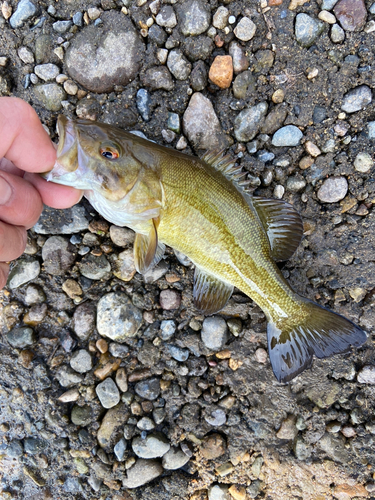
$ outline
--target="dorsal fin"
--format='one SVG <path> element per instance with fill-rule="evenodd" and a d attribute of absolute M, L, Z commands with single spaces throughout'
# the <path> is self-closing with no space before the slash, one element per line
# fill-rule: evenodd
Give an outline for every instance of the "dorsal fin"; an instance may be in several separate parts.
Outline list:
<path fill-rule="evenodd" d="M 202 160 L 219 171 L 230 181 L 239 189 L 245 191 L 249 184 L 249 182 L 244 179 L 248 172 L 242 170 L 241 166 L 235 166 L 236 160 L 229 154 L 225 154 L 225 149 L 219 150 L 208 151 L 203 155 Z"/>
<path fill-rule="evenodd" d="M 271 247 L 271 255 L 275 261 L 284 261 L 289 259 L 293 254 L 299 245 L 303 234 L 303 224 L 300 216 L 293 206 L 281 200 L 270 199 L 259 197 L 253 197 L 252 200 L 253 205 L 266 231 Z"/>

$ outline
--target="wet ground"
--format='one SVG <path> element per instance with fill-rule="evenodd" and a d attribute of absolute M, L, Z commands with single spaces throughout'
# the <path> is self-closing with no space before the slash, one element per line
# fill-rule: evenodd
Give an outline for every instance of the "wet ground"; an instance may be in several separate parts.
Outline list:
<path fill-rule="evenodd" d="M 57 114 L 95 119 L 144 133 L 150 140 L 194 154 L 219 146 L 226 147 L 245 169 L 255 194 L 283 199 L 293 204 L 302 215 L 306 235 L 292 259 L 280 267 L 295 291 L 351 319 L 369 333 L 361 349 L 325 360 L 315 360 L 312 367 L 285 386 L 275 380 L 267 357 L 266 322 L 262 311 L 238 290 L 211 325 L 192 308 L 193 267 L 169 248 L 163 261 L 145 277 L 135 273 L 132 257 L 133 233 L 110 226 L 83 200 L 78 207 L 64 211 L 46 209 L 38 225 L 30 231 L 27 252 L 14 265 L 8 289 L 1 292 L 0 458 L 1 498 L 211 500 L 263 498 L 271 500 L 375 498 L 374 408 L 375 370 L 372 334 L 375 321 L 375 218 L 374 143 L 375 139 L 374 68 L 375 4 L 357 0 L 294 2 L 288 0 L 213 2 L 195 0 L 168 2 L 35 2 L 22 1 L 18 4 L 3 2 L 0 20 L 0 94 L 19 96 L 33 105 L 54 140 Z M 116 328 L 128 331 L 126 338 L 108 338 Z M 117 311 L 111 326 L 105 312 Z M 216 56 L 227 56 L 218 69 Z"/>

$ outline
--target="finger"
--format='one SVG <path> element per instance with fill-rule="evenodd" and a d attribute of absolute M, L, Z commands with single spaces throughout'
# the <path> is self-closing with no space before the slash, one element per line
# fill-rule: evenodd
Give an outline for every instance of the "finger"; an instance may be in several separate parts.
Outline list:
<path fill-rule="evenodd" d="M 31 172 L 44 172 L 52 169 L 56 158 L 56 153 L 51 141 L 47 133 L 44 129 L 36 113 L 30 105 L 20 99 L 11 97 L 0 97 L 0 158 L 5 157 L 12 162 L 20 169 Z"/>
<path fill-rule="evenodd" d="M 2 289 L 6 284 L 9 272 L 9 265 L 5 263 L 0 263 L 0 289 Z"/>
<path fill-rule="evenodd" d="M 42 200 L 37 190 L 28 182 L 22 178 L 5 172 L 0 171 L 0 219 L 4 222 L 18 226 L 23 226 L 27 228 L 32 227 L 37 221 L 43 208 Z M 0 261 L 5 259 L 0 258 Z"/>
<path fill-rule="evenodd" d="M 23 177 L 24 173 L 25 172 L 21 170 L 15 166 L 13 164 L 11 161 L 5 158 L 1 158 L 3 159 L 0 159 L 0 170 L 19 176 L 19 177 Z"/>
<path fill-rule="evenodd" d="M 38 191 L 42 198 L 44 204 L 57 209 L 69 208 L 80 201 L 84 192 L 68 186 L 56 184 L 52 182 L 48 182 L 37 174 L 25 173 L 24 179 L 31 183 Z"/>
<path fill-rule="evenodd" d="M 26 246 L 27 238 L 27 233 L 25 228 L 18 226 L 9 225 L 3 222 L 0 222 L 0 261 L 10 261 L 15 259 L 19 257 L 24 251 Z"/>

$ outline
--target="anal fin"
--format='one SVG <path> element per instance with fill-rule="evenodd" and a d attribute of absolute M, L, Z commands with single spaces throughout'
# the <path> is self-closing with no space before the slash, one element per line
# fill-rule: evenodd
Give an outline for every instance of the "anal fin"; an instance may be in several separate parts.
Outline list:
<path fill-rule="evenodd" d="M 149 234 L 145 235 L 140 233 L 136 234 L 134 245 L 134 252 L 135 266 L 137 271 L 142 274 L 146 273 L 151 268 L 155 266 L 160 261 L 164 254 L 165 249 L 165 245 L 158 242 L 158 238 L 156 226 L 154 220 L 152 220 L 150 226 Z"/>
<path fill-rule="evenodd" d="M 266 232 L 271 246 L 271 255 L 275 261 L 284 261 L 289 259 L 293 254 L 297 248 L 302 238 L 303 232 L 303 224 L 300 216 L 293 206 L 281 200 L 270 199 L 259 197 L 253 197 L 252 201 L 253 205 Z"/>
<path fill-rule="evenodd" d="M 193 293 L 194 303 L 197 309 L 205 314 L 213 314 L 221 310 L 225 306 L 233 292 L 233 286 L 225 283 L 208 273 L 196 267 L 195 269 L 194 282 L 194 288 Z"/>

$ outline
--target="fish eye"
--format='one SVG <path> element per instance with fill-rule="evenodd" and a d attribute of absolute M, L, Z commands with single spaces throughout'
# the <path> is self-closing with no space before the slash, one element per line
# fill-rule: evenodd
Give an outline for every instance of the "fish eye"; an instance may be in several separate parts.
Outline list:
<path fill-rule="evenodd" d="M 119 148 L 118 148 L 114 145 L 104 145 L 100 148 L 99 152 L 102 157 L 107 159 L 110 160 L 115 160 L 119 158 L 120 154 Z"/>

